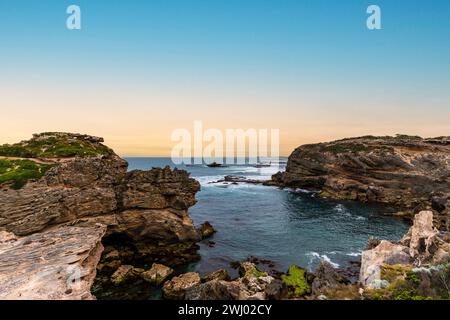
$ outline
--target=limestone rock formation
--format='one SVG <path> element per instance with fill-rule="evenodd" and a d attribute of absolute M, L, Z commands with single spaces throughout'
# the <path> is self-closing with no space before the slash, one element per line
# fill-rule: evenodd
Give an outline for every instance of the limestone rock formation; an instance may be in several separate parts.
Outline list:
<path fill-rule="evenodd" d="M 423 260 L 429 257 L 436 252 L 439 245 L 439 231 L 433 227 L 433 213 L 430 211 L 422 211 L 414 217 L 414 221 L 413 225 L 406 234 L 401 241 L 401 243 L 409 248 L 409 253 L 412 258 L 419 258 Z"/>
<path fill-rule="evenodd" d="M 334 142 L 305 145 L 298 148 L 290 155 L 285 172 L 274 175 L 268 184 L 286 187 L 309 189 L 319 191 L 321 196 L 341 199 L 387 203 L 412 214 L 427 209 L 433 209 L 435 213 L 435 219 L 442 229 L 448 229 L 450 225 L 450 137 L 444 137 L 429 139 L 424 139 L 417 137 L 399 135 L 395 137 L 379 137 L 369 136 L 339 140 Z"/>
<path fill-rule="evenodd" d="M 442 233 L 433 227 L 433 212 L 429 211 L 423 211 L 415 216 L 413 225 L 400 242 L 396 243 L 383 240 L 374 248 L 363 252 L 362 257 L 360 277 L 360 281 L 362 285 L 371 288 L 380 285 L 382 269 L 388 266 L 397 266 L 401 265 L 409 267 L 409 269 L 421 267 L 431 267 L 448 263 L 450 262 L 450 244 L 443 238 L 446 233 Z"/>
<path fill-rule="evenodd" d="M 4 165 L 9 165 L 13 161 L 25 161 L 22 171 L 0 170 L 0 239 L 2 246 L 0 257 L 0 268 L 7 268 L 1 274 L 0 297 L 11 298 L 90 298 L 89 289 L 95 276 L 97 264 L 105 243 L 111 248 L 102 259 L 99 270 L 103 268 L 112 274 L 120 267 L 136 259 L 147 263 L 169 257 L 175 265 L 198 259 L 196 243 L 201 239 L 188 214 L 188 208 L 195 204 L 195 195 L 200 189 L 200 184 L 185 171 L 157 168 L 147 171 L 127 171 L 127 162 L 119 157 L 110 149 L 102 144 L 103 139 L 85 135 L 65 133 L 44 133 L 17 144 L 0 146 L 0 158 Z M 89 262 L 89 268 L 84 268 L 83 290 L 74 290 L 65 294 L 64 280 L 60 273 L 65 263 L 82 264 Z M 49 168 L 44 173 L 39 166 L 29 166 L 29 163 L 44 164 Z M 37 274 L 33 279 L 33 272 L 26 276 L 21 273 L 28 269 Z M 45 279 L 56 285 L 45 285 Z M 41 261 L 34 266 L 34 259 Z M 16 257 L 13 264 L 11 256 Z M 18 245 L 30 243 L 34 245 Z"/>
<path fill-rule="evenodd" d="M 369 250 L 363 252 L 362 257 L 360 281 L 364 286 L 373 287 L 380 280 L 381 272 L 381 267 L 386 264 L 391 265 L 407 264 L 411 263 L 408 248 L 402 245 L 383 240 L 378 246 L 373 249 Z"/>
<path fill-rule="evenodd" d="M 0 299 L 49 299 L 53 300 L 76 299 L 93 299 L 90 289 L 95 277 L 95 270 L 103 249 L 101 240 L 107 228 L 102 225 L 93 225 L 88 227 L 66 226 L 59 227 L 46 231 L 19 238 L 15 238 L 12 234 L 6 240 L 0 241 Z"/>

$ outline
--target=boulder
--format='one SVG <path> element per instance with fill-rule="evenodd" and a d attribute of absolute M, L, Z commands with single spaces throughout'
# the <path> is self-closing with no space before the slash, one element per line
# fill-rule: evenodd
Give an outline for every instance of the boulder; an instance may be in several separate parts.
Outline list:
<path fill-rule="evenodd" d="M 229 282 L 217 279 L 213 279 L 213 280 L 203 283 L 195 285 L 186 290 L 185 299 L 188 300 L 235 300 L 239 298 L 239 293 L 241 289 L 238 281 Z"/>
<path fill-rule="evenodd" d="M 381 280 L 381 267 L 384 265 L 396 265 L 409 264 L 410 262 L 409 248 L 400 244 L 395 244 L 386 240 L 382 240 L 379 245 L 374 248 L 374 249 L 363 251 L 362 255 L 360 277 L 360 283 L 365 286 L 370 287 Z"/>
<path fill-rule="evenodd" d="M 264 290 L 265 295 L 267 299 L 272 300 L 279 300 L 284 299 L 287 295 L 287 288 L 284 282 L 278 279 L 274 279 L 269 283 L 268 283 Z"/>
<path fill-rule="evenodd" d="M 409 253 L 412 258 L 420 258 L 421 260 L 425 259 L 429 257 L 436 252 L 440 242 L 438 238 L 439 234 L 439 231 L 433 227 L 433 211 L 422 211 L 415 216 L 413 225 L 408 232 L 401 241 L 401 243 L 409 247 Z"/>
<path fill-rule="evenodd" d="M 142 273 L 141 276 L 144 280 L 154 285 L 158 286 L 164 282 L 173 272 L 174 270 L 169 267 L 166 266 L 161 264 L 154 263 L 151 268 L 151 269 Z"/>
<path fill-rule="evenodd" d="M 202 278 L 202 282 L 206 282 L 214 280 L 220 280 L 229 281 L 230 279 L 230 277 L 226 269 L 219 269 L 209 274 Z"/>
<path fill-rule="evenodd" d="M 138 278 L 139 274 L 143 271 L 142 269 L 134 268 L 133 266 L 129 265 L 122 265 L 112 274 L 111 278 L 111 282 L 115 285 L 120 285 L 129 282 Z"/>
<path fill-rule="evenodd" d="M 334 289 L 340 286 L 340 285 L 348 283 L 349 281 L 339 274 L 335 268 L 329 263 L 325 261 L 321 261 L 320 265 L 314 274 L 314 279 L 311 285 L 312 294 L 317 295 L 322 294 L 324 289 Z"/>
<path fill-rule="evenodd" d="M 216 231 L 210 223 L 210 222 L 207 221 L 202 224 L 201 224 L 199 228 L 199 232 L 201 235 L 202 239 L 205 239 L 211 237 Z"/>
<path fill-rule="evenodd" d="M 165 299 L 176 300 L 184 300 L 186 291 L 190 288 L 201 283 L 201 280 L 199 274 L 195 272 L 189 272 L 173 278 L 169 281 L 165 282 L 163 288 L 163 296 Z"/>
<path fill-rule="evenodd" d="M 195 285 L 186 290 L 185 298 L 189 300 L 255 300 L 280 299 L 286 296 L 286 287 L 283 282 L 268 275 L 264 272 L 261 272 L 253 263 L 247 261 L 240 264 L 240 271 L 241 277 L 232 281 L 221 280 L 224 274 L 221 269 L 213 273 L 208 277 L 205 277 L 206 282 Z"/>

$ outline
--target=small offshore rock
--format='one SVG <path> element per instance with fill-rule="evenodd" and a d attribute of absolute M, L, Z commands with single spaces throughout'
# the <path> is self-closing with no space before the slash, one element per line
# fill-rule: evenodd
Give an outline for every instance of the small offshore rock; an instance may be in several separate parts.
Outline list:
<path fill-rule="evenodd" d="M 199 229 L 202 239 L 205 239 L 211 237 L 216 231 L 212 225 L 211 226 L 210 222 L 207 221 L 200 225 Z"/>

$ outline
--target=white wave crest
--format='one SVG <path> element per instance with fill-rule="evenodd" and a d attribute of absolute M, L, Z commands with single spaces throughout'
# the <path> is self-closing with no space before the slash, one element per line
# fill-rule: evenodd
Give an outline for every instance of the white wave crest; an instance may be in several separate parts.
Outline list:
<path fill-rule="evenodd" d="M 310 263 L 312 263 L 316 260 L 322 260 L 327 262 L 332 266 L 335 268 L 339 268 L 339 264 L 334 262 L 326 255 L 325 254 L 321 255 L 319 253 L 315 252 L 310 252 L 306 254 L 306 255 L 310 257 Z"/>

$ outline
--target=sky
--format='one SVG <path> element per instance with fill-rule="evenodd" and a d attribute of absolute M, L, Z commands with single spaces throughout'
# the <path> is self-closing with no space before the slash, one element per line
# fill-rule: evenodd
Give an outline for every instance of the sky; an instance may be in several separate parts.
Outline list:
<path fill-rule="evenodd" d="M 175 142 L 171 141 L 171 133 L 178 128 L 193 130 L 194 120 L 202 121 L 204 128 L 231 129 L 280 129 L 281 155 L 287 155 L 299 145 L 362 135 L 393 135 L 398 133 L 426 136 L 450 135 L 450 1 L 446 0 L 238 0 L 70 0 L 0 0 L 0 143 L 10 143 L 29 138 L 34 133 L 46 131 L 80 132 L 104 137 L 107 144 L 122 156 L 169 156 Z M 372 4 L 381 7 L 382 30 L 368 30 L 366 8 Z M 81 9 L 81 30 L 66 29 L 67 7 L 76 3 Z"/>

